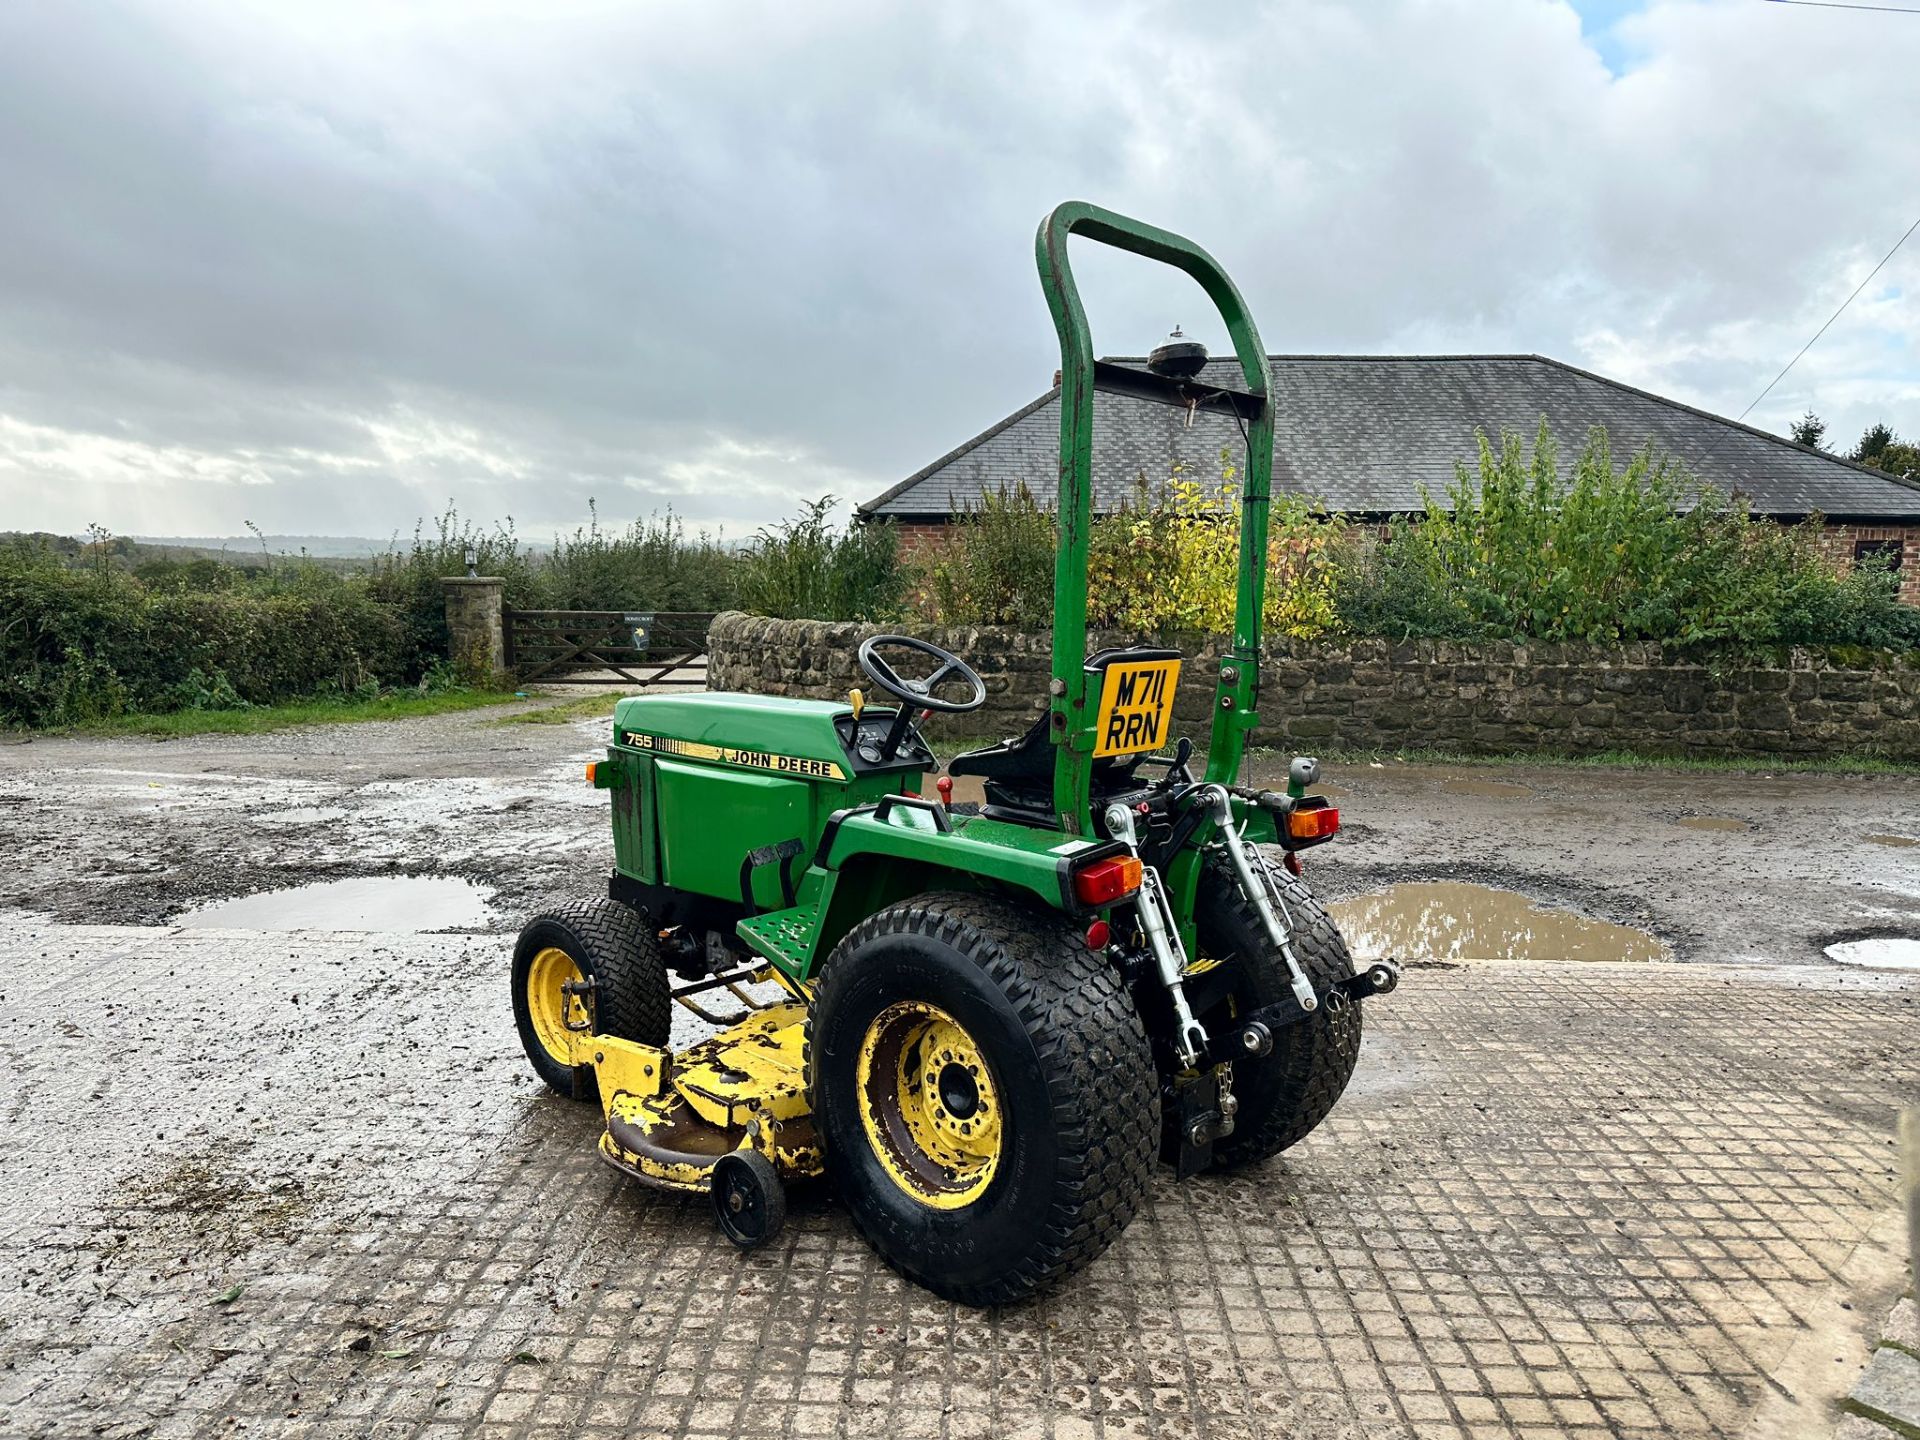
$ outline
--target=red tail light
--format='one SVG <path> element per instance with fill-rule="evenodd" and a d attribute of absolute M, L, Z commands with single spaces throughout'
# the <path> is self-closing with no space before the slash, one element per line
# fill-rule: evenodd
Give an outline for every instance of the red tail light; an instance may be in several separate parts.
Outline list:
<path fill-rule="evenodd" d="M 1081 905 L 1091 908 L 1103 907 L 1130 896 L 1140 888 L 1143 866 L 1138 858 L 1128 855 L 1103 858 L 1073 873 L 1073 892 Z"/>
<path fill-rule="evenodd" d="M 1317 808 L 1297 808 L 1289 812 L 1285 818 L 1287 837 L 1298 844 L 1331 838 L 1339 829 L 1339 812 L 1336 807 L 1323 805 Z"/>

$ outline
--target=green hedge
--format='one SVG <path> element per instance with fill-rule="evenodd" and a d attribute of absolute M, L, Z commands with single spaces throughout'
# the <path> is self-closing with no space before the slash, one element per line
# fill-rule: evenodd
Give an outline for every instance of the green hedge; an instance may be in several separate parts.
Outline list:
<path fill-rule="evenodd" d="M 268 704 L 301 696 L 362 693 L 418 680 L 422 675 L 401 616 L 351 580 L 308 574 L 282 589 L 156 590 L 121 570 L 67 569 L 49 556 L 15 550 L 0 553 L 0 715 L 0 723 L 37 726 L 73 724 L 128 713 Z"/>

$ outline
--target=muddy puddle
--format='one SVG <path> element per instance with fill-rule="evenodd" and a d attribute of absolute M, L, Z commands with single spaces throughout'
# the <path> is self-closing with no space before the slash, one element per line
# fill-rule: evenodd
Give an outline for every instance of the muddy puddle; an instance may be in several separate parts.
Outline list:
<path fill-rule="evenodd" d="M 1543 906 L 1516 892 L 1454 882 L 1400 884 L 1376 893 L 1333 903 L 1329 908 L 1356 959 L 1448 960 L 1653 961 L 1671 958 L 1666 945 L 1642 931 Z"/>
<path fill-rule="evenodd" d="M 283 931 L 358 931 L 419 932 L 490 927 L 489 888 L 459 878 L 390 876 L 346 879 L 268 891 L 198 907 L 176 916 L 172 923 L 183 927 Z"/>
<path fill-rule="evenodd" d="M 1684 816 L 1677 819 L 1676 823 L 1682 827 L 1704 831 L 1727 832 L 1742 832 L 1751 828 L 1746 822 L 1736 819 L 1708 816 Z"/>
<path fill-rule="evenodd" d="M 1826 947 L 1825 954 L 1839 963 L 1879 969 L 1920 970 L 1920 939 L 1897 937 L 1877 937 L 1840 942 Z"/>
<path fill-rule="evenodd" d="M 1867 842 L 1878 845 L 1903 848 L 1920 847 L 1920 837 L 1892 834 L 1870 834 L 1864 837 Z"/>

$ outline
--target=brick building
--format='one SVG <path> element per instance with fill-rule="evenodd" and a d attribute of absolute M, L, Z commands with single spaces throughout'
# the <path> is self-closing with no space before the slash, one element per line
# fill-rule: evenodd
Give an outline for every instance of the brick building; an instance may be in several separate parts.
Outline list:
<path fill-rule="evenodd" d="M 1895 554 L 1905 600 L 1920 604 L 1920 485 L 1545 357 L 1535 356 L 1271 356 L 1276 404 L 1274 488 L 1308 493 L 1360 523 L 1421 511 L 1421 486 L 1442 497 L 1454 479 L 1456 462 L 1474 463 L 1477 434 L 1516 430 L 1530 441 L 1544 415 L 1566 459 L 1578 453 L 1591 426 L 1604 426 L 1618 459 L 1650 442 L 1717 491 L 1744 496 L 1754 514 L 1792 524 L 1816 513 L 1824 519 L 1829 554 L 1842 566 L 1871 551 Z M 1057 485 L 1059 391 L 1057 386 L 863 505 L 860 515 L 894 521 L 910 538 L 931 539 L 987 493 L 1024 483 L 1045 503 Z M 1164 478 L 1177 466 L 1199 478 L 1218 474 L 1221 450 L 1240 448 L 1233 419 L 1217 410 L 1187 413 L 1118 394 L 1102 394 L 1095 412 L 1095 510 L 1102 514 L 1122 505 L 1143 478 Z M 1202 377 L 1215 385 L 1238 384 L 1237 364 L 1214 359 Z"/>

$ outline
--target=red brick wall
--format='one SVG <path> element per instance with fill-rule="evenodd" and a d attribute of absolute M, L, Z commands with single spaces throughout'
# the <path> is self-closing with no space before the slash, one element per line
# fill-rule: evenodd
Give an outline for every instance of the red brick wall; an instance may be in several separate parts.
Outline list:
<path fill-rule="evenodd" d="M 1900 580 L 1899 598 L 1905 603 L 1920 605 L 1920 525 L 1871 525 L 1827 524 L 1823 530 L 1821 547 L 1831 561 L 1843 571 L 1852 566 L 1857 542 L 1863 541 L 1896 541 L 1901 543 Z"/>
<path fill-rule="evenodd" d="M 946 522 L 925 523 L 917 522 L 895 522 L 895 528 L 898 533 L 902 550 L 909 553 L 941 543 L 950 535 L 952 527 Z"/>

